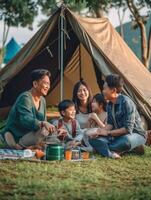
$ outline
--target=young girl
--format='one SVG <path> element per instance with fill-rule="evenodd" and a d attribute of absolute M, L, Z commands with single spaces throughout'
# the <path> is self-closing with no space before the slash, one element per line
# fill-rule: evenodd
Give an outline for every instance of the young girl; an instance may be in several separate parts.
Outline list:
<path fill-rule="evenodd" d="M 92 113 L 89 114 L 89 119 L 91 127 L 86 130 L 83 137 L 83 143 L 85 147 L 86 150 L 91 151 L 92 151 L 92 148 L 90 144 L 89 143 L 89 138 L 96 137 L 97 132 L 98 128 L 104 128 L 106 124 L 107 120 L 106 106 L 106 102 L 102 94 L 96 94 L 93 98 L 91 106 L 92 106 Z"/>
<path fill-rule="evenodd" d="M 96 94 L 93 98 L 91 106 L 92 106 L 92 113 L 89 114 L 89 120 L 92 128 L 97 127 L 104 128 L 107 121 L 106 105 L 106 102 L 102 94 Z"/>

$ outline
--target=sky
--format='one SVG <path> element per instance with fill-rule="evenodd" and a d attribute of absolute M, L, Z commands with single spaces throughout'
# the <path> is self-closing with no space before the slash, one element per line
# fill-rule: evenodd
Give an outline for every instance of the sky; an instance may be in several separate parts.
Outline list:
<path fill-rule="evenodd" d="M 38 14 L 40 15 L 36 17 L 34 22 L 33 25 L 33 31 L 32 31 L 27 28 L 17 27 L 19 28 L 12 27 L 10 28 L 8 36 L 7 43 L 13 36 L 19 44 L 25 44 L 37 31 L 40 27 L 38 27 L 38 24 L 41 20 L 46 19 L 47 19 L 46 16 L 41 15 L 43 14 Z M 119 25 L 119 20 L 117 12 L 117 10 L 113 8 L 113 9 L 110 10 L 108 14 L 105 14 L 109 19 L 113 26 L 115 27 Z M 130 21 L 130 14 L 129 10 L 126 10 L 124 19 L 123 23 Z M 0 21 L 0 47 L 2 42 L 3 25 L 2 21 Z"/>

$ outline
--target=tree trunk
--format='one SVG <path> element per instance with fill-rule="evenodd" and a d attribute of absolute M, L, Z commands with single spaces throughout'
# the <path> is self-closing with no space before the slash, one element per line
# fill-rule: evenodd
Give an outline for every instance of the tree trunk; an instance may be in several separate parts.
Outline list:
<path fill-rule="evenodd" d="M 103 9 L 101 3 L 99 3 L 97 7 L 94 8 L 94 12 L 95 12 L 97 18 L 102 18 L 104 15 Z"/>
<path fill-rule="evenodd" d="M 4 25 L 3 34 L 2 43 L 1 54 L 1 58 L 0 67 L 1 69 L 4 60 L 5 54 L 5 48 L 4 50 L 7 39 L 9 30 L 9 25 L 8 27 L 6 23 L 4 20 Z"/>
<path fill-rule="evenodd" d="M 148 49 L 147 38 L 146 29 L 144 23 L 141 21 L 139 22 L 138 23 L 140 29 L 141 37 L 141 45 L 142 57 L 142 61 L 144 65 L 148 68 L 149 67 L 148 64 L 148 57 L 147 59 Z"/>
<path fill-rule="evenodd" d="M 141 39 L 141 43 L 142 57 L 141 55 L 142 59 L 142 63 L 146 66 L 145 67 L 149 68 L 150 50 L 151 52 L 150 48 L 151 46 L 150 42 L 151 44 L 151 37 L 149 34 L 149 41 L 147 41 L 147 37 L 145 23 L 144 25 L 143 17 L 140 15 L 139 10 L 134 3 L 134 0 L 126 0 L 128 7 L 134 18 L 137 24 L 140 29 Z M 151 35 L 151 32 L 150 33 Z"/>
<path fill-rule="evenodd" d="M 121 17 L 120 11 L 120 7 L 118 10 L 118 14 L 120 25 L 120 34 L 123 39 L 124 39 L 124 29 L 123 22 L 125 14 L 125 11 L 127 10 L 123 9 L 123 14 Z"/>
<path fill-rule="evenodd" d="M 148 62 L 148 67 L 149 67 L 151 56 L 151 25 L 150 27 L 149 33 L 148 44 L 148 52 L 147 56 Z"/>
<path fill-rule="evenodd" d="M 97 18 L 102 18 L 103 16 L 103 10 L 102 9 L 98 7 L 99 8 L 97 8 L 94 10 Z"/>

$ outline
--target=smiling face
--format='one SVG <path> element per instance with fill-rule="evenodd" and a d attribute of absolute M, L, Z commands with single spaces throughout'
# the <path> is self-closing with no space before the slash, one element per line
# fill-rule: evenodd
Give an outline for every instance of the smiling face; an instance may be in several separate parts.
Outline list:
<path fill-rule="evenodd" d="M 111 100 L 114 98 L 117 92 L 116 88 L 110 88 L 107 83 L 108 82 L 105 82 L 103 88 L 103 92 L 105 99 L 110 101 Z"/>
<path fill-rule="evenodd" d="M 85 101 L 86 102 L 88 100 L 89 96 L 89 92 L 87 88 L 85 88 L 87 87 L 81 84 L 77 92 L 77 96 L 80 101 Z"/>
<path fill-rule="evenodd" d="M 41 96 L 46 96 L 50 88 L 50 80 L 48 76 L 46 74 L 45 76 L 40 79 L 41 80 L 35 81 L 33 82 L 33 86 L 38 94 Z"/>
<path fill-rule="evenodd" d="M 91 105 L 92 107 L 92 112 L 96 112 L 101 109 L 102 109 L 103 105 L 101 104 L 100 106 L 99 103 L 94 99 L 96 98 L 94 98 Z"/>
<path fill-rule="evenodd" d="M 75 119 L 76 109 L 75 111 L 75 106 L 71 106 L 69 107 L 64 111 L 61 112 L 63 117 L 68 120 L 73 119 Z"/>

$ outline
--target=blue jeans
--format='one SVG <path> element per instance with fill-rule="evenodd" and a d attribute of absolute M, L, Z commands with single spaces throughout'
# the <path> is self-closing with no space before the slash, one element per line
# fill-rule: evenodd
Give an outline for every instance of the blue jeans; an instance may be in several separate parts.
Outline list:
<path fill-rule="evenodd" d="M 92 139 L 89 140 L 89 141 L 91 145 L 97 152 L 106 157 L 113 157 L 113 155 L 112 151 L 115 152 L 120 153 L 129 151 L 133 149 L 138 146 L 143 145 L 145 144 L 146 140 L 147 139 L 143 136 L 139 134 L 135 133 L 131 134 L 129 134 L 121 136 L 115 137 L 106 137 L 102 136 L 98 138 Z"/>

